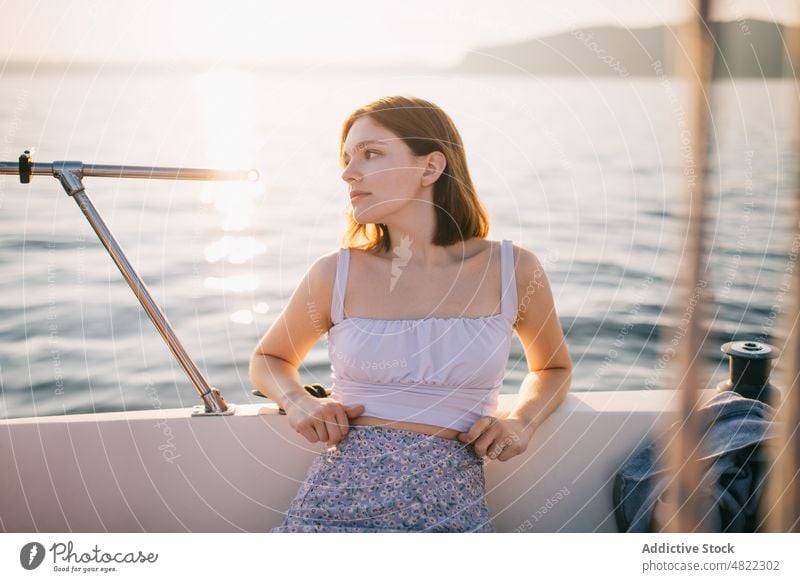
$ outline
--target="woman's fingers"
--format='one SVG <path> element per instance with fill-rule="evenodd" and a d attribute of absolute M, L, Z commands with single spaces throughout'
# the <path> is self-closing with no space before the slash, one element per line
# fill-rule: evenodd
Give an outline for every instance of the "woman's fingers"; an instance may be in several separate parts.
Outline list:
<path fill-rule="evenodd" d="M 297 431 L 311 443 L 315 443 L 319 441 L 319 439 L 312 425 L 301 428 Z"/>
<path fill-rule="evenodd" d="M 287 410 L 291 426 L 310 443 L 325 442 L 330 446 L 341 442 L 348 433 L 350 424 L 349 417 L 356 417 L 363 413 L 365 407 L 361 405 L 346 408 L 337 402 L 311 398 L 311 402 L 305 402 L 303 407 L 292 407 Z"/>
<path fill-rule="evenodd" d="M 496 459 L 501 461 L 505 461 L 527 450 L 528 442 L 524 434 L 522 436 L 514 430 L 512 424 L 511 428 L 505 427 L 490 446 L 487 454 L 491 460 Z"/>
<path fill-rule="evenodd" d="M 471 444 L 483 434 L 489 427 L 493 426 L 497 419 L 492 416 L 484 416 L 476 421 L 467 432 L 459 433 L 458 438 L 459 440 L 467 444 Z"/>
<path fill-rule="evenodd" d="M 346 436 L 349 431 L 349 427 L 350 425 L 348 416 L 346 410 L 343 408 L 337 408 L 336 413 L 336 419 L 340 427 L 341 435 L 342 440 Z"/>
<path fill-rule="evenodd" d="M 326 424 L 324 420 L 314 420 L 313 428 L 317 436 L 319 441 L 324 442 L 328 442 L 328 432 L 326 428 Z"/>
<path fill-rule="evenodd" d="M 335 412 L 331 411 L 326 416 L 325 425 L 328 437 L 326 440 L 329 446 L 337 443 L 341 441 L 343 437 L 339 423 Z"/>
<path fill-rule="evenodd" d="M 495 423 L 483 431 L 479 438 L 475 441 L 473 446 L 476 453 L 482 457 L 486 456 L 490 447 L 500 432 L 500 427 Z"/>
<path fill-rule="evenodd" d="M 322 409 L 315 418 L 312 425 L 316 440 L 308 439 L 312 442 L 320 441 L 325 442 L 330 446 L 341 442 L 349 431 L 349 424 L 348 415 L 345 409 L 340 404 L 326 406 Z"/>
<path fill-rule="evenodd" d="M 501 438 L 496 439 L 488 452 L 489 459 L 498 459 L 504 461 L 518 454 L 518 448 L 514 445 L 519 439 L 514 437 L 517 435 L 507 434 Z"/>
<path fill-rule="evenodd" d="M 506 461 L 511 458 L 521 453 L 517 448 L 512 445 L 509 445 L 504 448 L 496 458 L 501 461 Z"/>
<path fill-rule="evenodd" d="M 482 457 L 487 456 L 492 460 L 497 459 L 504 461 L 520 453 L 520 437 L 515 433 L 511 432 L 500 423 L 498 423 L 485 431 L 477 440 L 474 445 L 475 452 Z"/>

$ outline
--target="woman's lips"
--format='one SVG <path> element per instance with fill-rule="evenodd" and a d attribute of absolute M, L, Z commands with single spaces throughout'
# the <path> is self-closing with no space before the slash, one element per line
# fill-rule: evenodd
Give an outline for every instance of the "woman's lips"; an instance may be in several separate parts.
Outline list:
<path fill-rule="evenodd" d="M 364 196 L 369 195 L 369 193 L 365 192 L 354 192 L 350 194 L 351 201 L 353 201 Z"/>

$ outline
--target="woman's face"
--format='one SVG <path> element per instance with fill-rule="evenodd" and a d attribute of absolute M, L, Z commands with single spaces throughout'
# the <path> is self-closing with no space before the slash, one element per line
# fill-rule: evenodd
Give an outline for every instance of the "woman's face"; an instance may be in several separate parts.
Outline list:
<path fill-rule="evenodd" d="M 417 157 L 403 140 L 365 115 L 355 121 L 347 135 L 342 161 L 346 165 L 341 178 L 347 182 L 355 221 L 360 224 L 374 224 L 387 222 L 385 218 L 397 212 L 413 200 L 421 198 L 423 189 L 422 176 L 425 169 L 425 157 Z M 362 191 L 370 193 L 352 198 L 352 192 Z"/>

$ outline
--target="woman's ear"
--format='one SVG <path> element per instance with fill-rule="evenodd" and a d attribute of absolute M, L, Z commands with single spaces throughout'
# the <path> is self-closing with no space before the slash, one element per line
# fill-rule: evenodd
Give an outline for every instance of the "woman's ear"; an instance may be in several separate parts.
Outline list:
<path fill-rule="evenodd" d="M 429 154 L 423 174 L 422 184 L 426 186 L 430 185 L 436 182 L 446 167 L 447 162 L 443 152 L 435 151 Z"/>

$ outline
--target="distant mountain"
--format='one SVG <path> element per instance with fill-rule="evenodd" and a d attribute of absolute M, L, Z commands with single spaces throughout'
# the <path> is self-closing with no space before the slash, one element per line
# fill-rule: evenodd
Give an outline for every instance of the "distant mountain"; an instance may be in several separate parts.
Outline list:
<path fill-rule="evenodd" d="M 681 25 L 634 29 L 606 26 L 586 28 L 515 43 L 482 47 L 468 54 L 461 63 L 448 70 L 455 73 L 479 73 L 596 76 L 655 76 L 659 66 L 667 74 L 673 73 L 675 59 L 672 51 L 681 38 Z M 711 31 L 717 43 L 714 70 L 714 78 L 737 77 L 789 77 L 790 73 L 785 52 L 789 33 L 799 34 L 800 30 L 777 23 L 756 20 L 711 23 Z"/>
<path fill-rule="evenodd" d="M 114 75 L 127 76 L 138 74 L 172 75 L 177 72 L 198 74 L 207 72 L 234 69 L 256 73 L 284 75 L 302 77 L 337 76 L 344 74 L 361 74 L 434 75 L 443 70 L 430 65 L 413 62 L 388 63 L 377 65 L 355 65 L 312 63 L 231 62 L 223 63 L 196 61 L 173 62 L 169 61 L 114 61 L 110 62 L 92 61 L 48 61 L 40 62 L 17 60 L 8 60 L 4 63 L 0 55 L 0 79 L 4 73 L 25 74 L 74 74 L 107 76 Z"/>
<path fill-rule="evenodd" d="M 257 72 L 304 76 L 325 76 L 347 74 L 441 75 L 478 73 L 577 76 L 654 76 L 662 71 L 668 75 L 674 72 L 672 51 L 681 35 L 681 25 L 634 29 L 606 26 L 591 27 L 515 43 L 482 47 L 468 53 L 458 65 L 441 68 L 418 62 L 353 65 L 315 63 L 302 64 L 254 62 L 227 63 L 154 61 L 150 62 L 32 62 L 5 60 L 0 55 L 0 76 L 5 73 L 43 73 L 105 75 L 143 73 L 201 72 L 234 68 Z M 778 23 L 755 20 L 712 23 L 712 32 L 718 44 L 715 61 L 714 77 L 789 77 L 785 48 L 789 33 L 800 34 L 800 27 L 791 28 Z"/>

